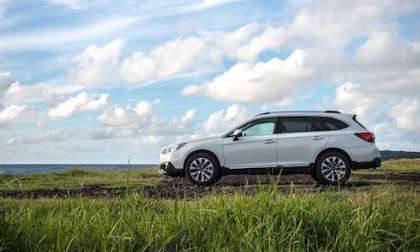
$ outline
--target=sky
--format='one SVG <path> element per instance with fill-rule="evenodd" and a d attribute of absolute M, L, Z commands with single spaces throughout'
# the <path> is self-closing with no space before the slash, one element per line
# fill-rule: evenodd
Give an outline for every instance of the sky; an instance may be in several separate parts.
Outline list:
<path fill-rule="evenodd" d="M 189 0 L 108 0 L 100 1 L 78 0 L 0 0 L 0 163 L 126 163 L 129 158 L 132 163 L 157 163 L 161 147 L 172 143 L 214 135 L 225 131 L 261 112 L 283 110 L 336 110 L 356 114 L 360 121 L 376 134 L 378 146 L 382 149 L 420 151 L 420 0 L 313 1 L 309 0 Z"/>

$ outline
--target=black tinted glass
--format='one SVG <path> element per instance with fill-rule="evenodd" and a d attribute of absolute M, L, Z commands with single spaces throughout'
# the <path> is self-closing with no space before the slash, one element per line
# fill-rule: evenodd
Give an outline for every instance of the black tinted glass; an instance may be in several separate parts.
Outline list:
<path fill-rule="evenodd" d="M 312 120 L 312 131 L 330 131 L 343 129 L 347 127 L 349 126 L 345 123 L 339 120 L 333 118 L 323 117 L 314 117 Z"/>
<path fill-rule="evenodd" d="M 280 118 L 281 126 L 280 124 L 281 129 L 280 129 L 282 133 L 291 133 L 304 132 L 308 131 L 309 128 L 310 130 L 310 118 L 308 117 L 283 117 L 285 118 Z"/>

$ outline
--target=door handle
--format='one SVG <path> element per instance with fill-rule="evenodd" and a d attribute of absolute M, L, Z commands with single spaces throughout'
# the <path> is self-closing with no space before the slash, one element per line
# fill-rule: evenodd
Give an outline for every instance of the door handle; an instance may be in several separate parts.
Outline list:
<path fill-rule="evenodd" d="M 270 144 L 275 143 L 274 139 L 268 139 L 267 141 L 266 139 L 264 143 L 266 144 Z"/>
<path fill-rule="evenodd" d="M 316 136 L 312 139 L 315 140 L 321 140 L 325 138 L 322 136 Z"/>

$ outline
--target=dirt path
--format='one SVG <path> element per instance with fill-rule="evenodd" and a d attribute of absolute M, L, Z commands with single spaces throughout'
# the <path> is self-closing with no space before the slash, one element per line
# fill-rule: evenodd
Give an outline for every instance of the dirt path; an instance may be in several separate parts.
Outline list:
<path fill-rule="evenodd" d="M 320 192 L 333 189 L 333 187 L 323 186 L 316 183 L 309 175 L 289 175 L 280 177 L 258 176 L 246 176 L 236 175 L 224 177 L 215 185 L 206 187 L 195 186 L 187 182 L 182 178 L 166 178 L 157 186 L 152 186 L 132 187 L 127 189 L 123 187 L 111 188 L 101 185 L 86 186 L 82 188 L 68 189 L 44 189 L 25 191 L 0 191 L 0 198 L 4 197 L 21 198 L 55 198 L 78 197 L 120 197 L 130 193 L 140 193 L 151 198 L 163 198 L 170 199 L 178 197 L 180 198 L 189 199 L 212 194 L 232 194 L 239 191 L 244 193 L 251 194 L 256 192 L 261 184 L 266 185 L 273 182 L 278 184 L 277 191 L 286 193 L 293 189 L 291 183 L 293 182 L 294 188 L 310 192 Z M 391 182 L 398 184 L 412 184 L 420 187 L 420 173 L 402 173 L 400 174 L 371 174 L 357 175 L 343 187 L 340 189 L 353 191 L 362 190 L 368 186 Z"/>

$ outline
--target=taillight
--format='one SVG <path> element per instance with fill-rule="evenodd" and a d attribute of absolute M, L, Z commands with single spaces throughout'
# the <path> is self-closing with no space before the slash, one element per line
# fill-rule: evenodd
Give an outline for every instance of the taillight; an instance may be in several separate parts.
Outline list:
<path fill-rule="evenodd" d="M 355 135 L 364 140 L 368 142 L 374 143 L 375 141 L 375 137 L 374 133 L 370 132 L 363 132 L 359 133 L 355 133 Z"/>

